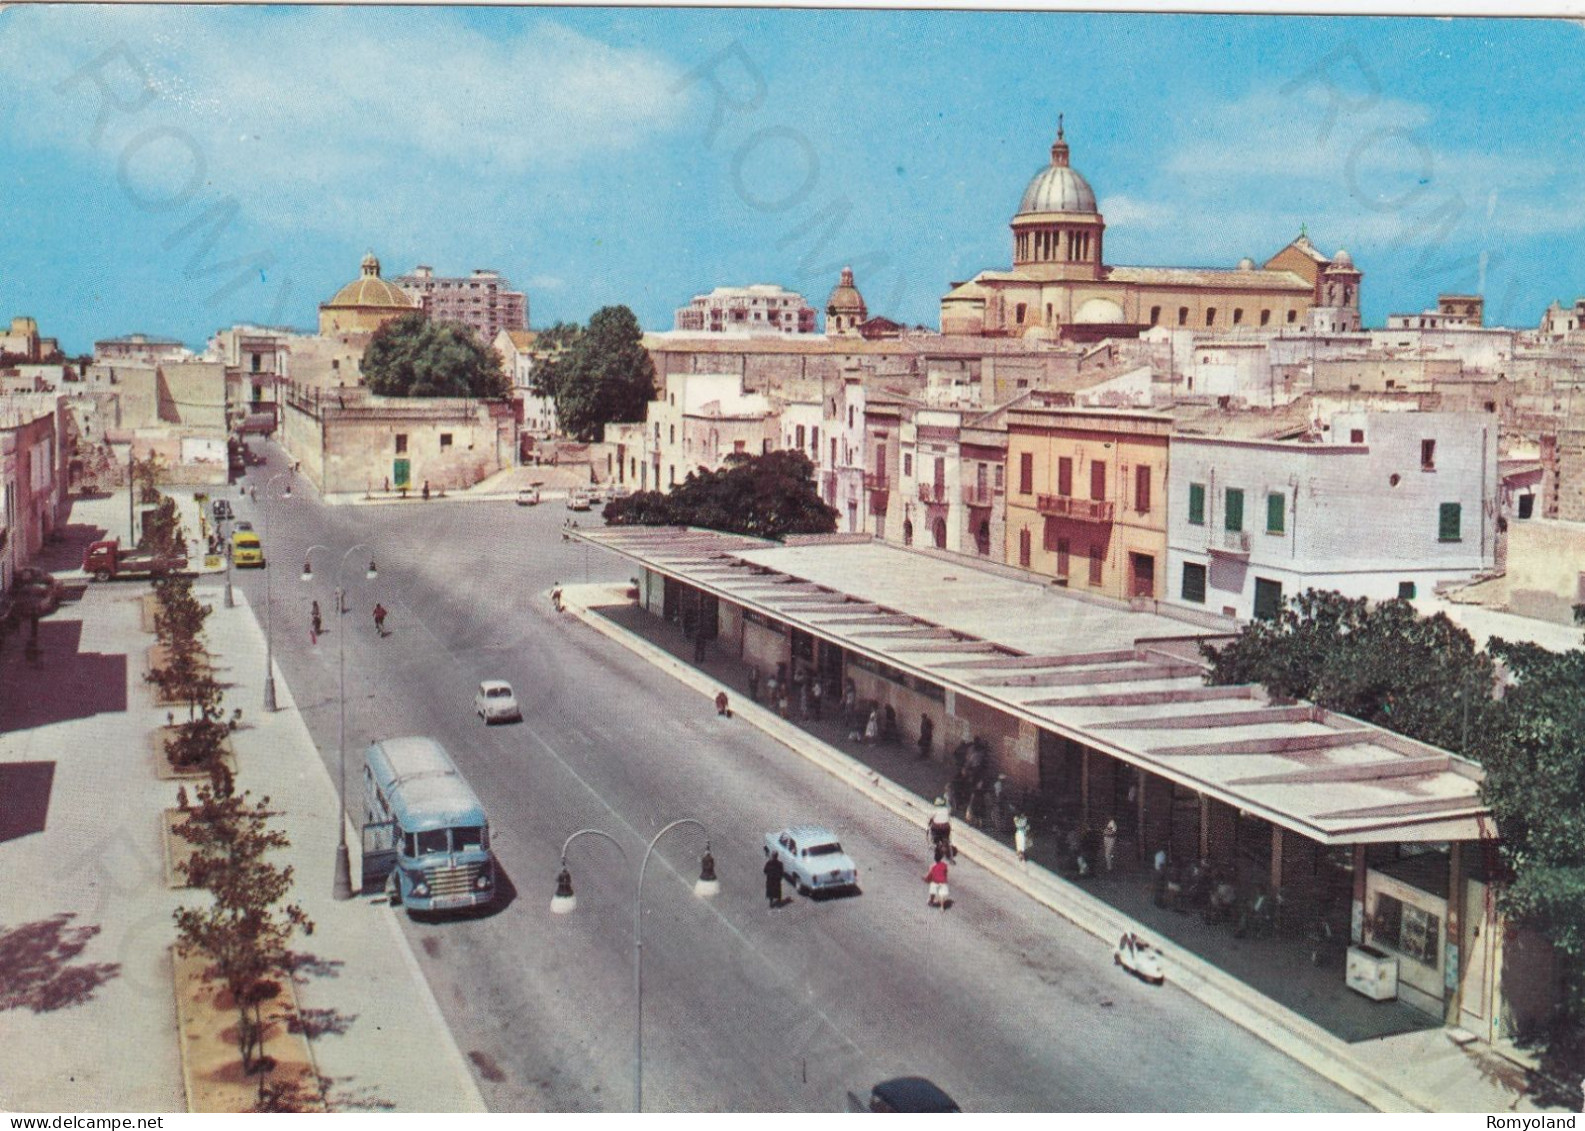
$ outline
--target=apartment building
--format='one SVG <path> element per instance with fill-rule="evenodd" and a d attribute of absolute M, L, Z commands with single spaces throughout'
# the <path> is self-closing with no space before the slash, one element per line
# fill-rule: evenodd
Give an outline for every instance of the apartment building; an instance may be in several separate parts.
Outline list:
<path fill-rule="evenodd" d="M 470 276 L 448 277 L 435 275 L 432 266 L 418 265 L 411 274 L 397 277 L 392 281 L 415 305 L 433 319 L 466 324 L 481 344 L 493 343 L 501 330 L 528 330 L 529 304 L 526 294 L 511 290 L 509 281 L 495 270 L 475 269 Z"/>

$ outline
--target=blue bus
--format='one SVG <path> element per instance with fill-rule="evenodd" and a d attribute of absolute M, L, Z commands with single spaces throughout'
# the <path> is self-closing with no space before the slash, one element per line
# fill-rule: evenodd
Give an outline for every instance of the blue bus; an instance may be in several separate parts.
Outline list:
<path fill-rule="evenodd" d="M 430 737 L 404 737 L 377 741 L 368 747 L 365 760 L 364 891 L 385 887 L 394 903 L 404 903 L 410 912 L 448 910 L 487 905 L 496 897 L 495 863 L 490 849 L 488 823 L 483 807 L 440 743 Z"/>

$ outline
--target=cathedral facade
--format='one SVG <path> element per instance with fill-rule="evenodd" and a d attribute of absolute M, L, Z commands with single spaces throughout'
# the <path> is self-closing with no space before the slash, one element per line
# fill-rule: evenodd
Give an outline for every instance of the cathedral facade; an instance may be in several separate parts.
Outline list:
<path fill-rule="evenodd" d="M 1104 256 L 1105 222 L 1090 184 L 1072 166 L 1060 119 L 1049 165 L 1031 179 L 1012 222 L 1013 262 L 1012 270 L 990 270 L 955 285 L 941 300 L 941 331 L 946 334 L 1088 341 L 1134 335 L 1157 325 L 1211 333 L 1264 328 L 1273 333 L 1285 327 L 1331 332 L 1358 330 L 1361 275 L 1345 250 L 1327 257 L 1302 234 L 1259 267 L 1247 257 L 1231 269 L 1107 265 Z"/>

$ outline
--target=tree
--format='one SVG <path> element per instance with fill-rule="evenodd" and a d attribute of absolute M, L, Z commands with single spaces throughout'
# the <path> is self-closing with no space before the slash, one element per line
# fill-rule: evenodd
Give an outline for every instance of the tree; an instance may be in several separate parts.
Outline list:
<path fill-rule="evenodd" d="M 591 318 L 587 329 L 574 337 L 564 356 L 546 367 L 541 380 L 552 389 L 562 431 L 582 441 L 597 440 L 605 423 L 644 420 L 647 405 L 655 396 L 655 373 L 653 363 L 642 343 L 642 331 L 634 314 L 625 305 L 601 308 Z"/>
<path fill-rule="evenodd" d="M 201 786 L 187 820 L 175 827 L 174 833 L 194 846 L 192 857 L 177 866 L 192 886 L 206 890 L 214 898 L 207 908 L 180 907 L 174 912 L 181 955 L 201 954 L 212 961 L 204 976 L 223 980 L 239 1016 L 236 1037 L 244 1071 L 251 1073 L 270 1066 L 263 1053 L 263 1005 L 280 993 L 280 979 L 290 976 L 290 939 L 297 930 L 310 935 L 314 926 L 299 905 L 283 903 L 293 881 L 293 868 L 273 865 L 265 856 L 291 843 L 284 832 L 269 828 L 269 797 L 251 803 L 247 792 L 238 797 L 224 780 L 218 787 Z"/>
<path fill-rule="evenodd" d="M 822 534 L 836 529 L 837 512 L 820 499 L 813 481 L 813 463 L 800 452 L 782 450 L 754 456 L 734 452 L 721 470 L 692 473 L 668 494 L 640 492 L 608 504 L 603 515 L 612 525 L 684 525 L 774 539 L 790 534 Z"/>
<path fill-rule="evenodd" d="M 574 323 L 558 322 L 537 334 L 534 346 L 535 360 L 529 375 L 529 389 L 535 395 L 558 400 L 565 373 L 565 356 L 582 334 L 582 329 Z"/>
<path fill-rule="evenodd" d="M 479 344 L 468 327 L 458 323 L 435 321 L 418 311 L 386 322 L 374 333 L 362 359 L 362 369 L 371 392 L 388 396 L 497 398 L 507 396 L 510 386 L 497 352 Z"/>

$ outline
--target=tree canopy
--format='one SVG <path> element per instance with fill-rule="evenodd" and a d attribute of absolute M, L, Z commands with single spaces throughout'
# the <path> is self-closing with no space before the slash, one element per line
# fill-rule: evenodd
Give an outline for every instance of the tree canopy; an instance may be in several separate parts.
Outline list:
<path fill-rule="evenodd" d="M 470 329 L 463 324 L 432 320 L 419 311 L 389 321 L 376 330 L 362 358 L 362 369 L 370 391 L 387 396 L 496 398 L 506 396 L 510 387 L 498 353 L 478 343 Z"/>
<path fill-rule="evenodd" d="M 667 494 L 643 491 L 608 504 L 603 514 L 612 525 L 683 525 L 767 538 L 780 538 L 788 534 L 830 533 L 836 529 L 837 512 L 818 497 L 813 480 L 813 463 L 798 451 L 776 451 L 757 456 L 735 453 L 726 457 L 726 466 L 719 470 L 694 472 Z"/>
<path fill-rule="evenodd" d="M 539 345 L 558 351 L 542 355 L 536 363 L 530 380 L 536 392 L 553 397 L 561 429 L 568 434 L 582 441 L 597 440 L 605 423 L 644 420 L 647 404 L 655 397 L 655 370 L 642 341 L 642 331 L 635 315 L 627 306 L 609 306 L 595 312 L 586 329 L 559 323 L 540 336 Z"/>
<path fill-rule="evenodd" d="M 1225 647 L 1201 646 L 1212 663 L 1210 683 L 1260 682 L 1274 695 L 1300 697 L 1426 742 L 1463 753 L 1485 769 L 1482 795 L 1495 820 L 1504 875 L 1499 902 L 1505 913 L 1545 935 L 1565 958 L 1569 974 L 1564 1009 L 1576 1022 L 1585 1018 L 1585 649 L 1556 653 L 1535 645 L 1492 639 L 1484 651 L 1444 615 L 1420 617 L 1406 601 L 1369 602 L 1311 590 L 1293 598 L 1276 620 L 1250 623 Z"/>

